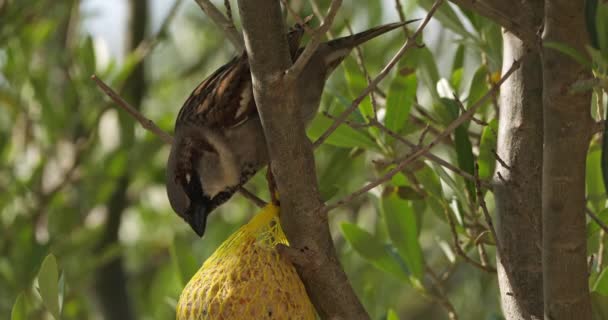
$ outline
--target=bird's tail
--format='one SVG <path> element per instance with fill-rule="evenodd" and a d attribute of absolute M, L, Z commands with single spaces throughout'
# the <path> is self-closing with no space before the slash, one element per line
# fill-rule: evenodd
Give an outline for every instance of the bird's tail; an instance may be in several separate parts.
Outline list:
<path fill-rule="evenodd" d="M 353 48 L 374 38 L 385 33 L 413 22 L 419 21 L 421 19 L 416 19 L 414 20 L 409 20 L 404 22 L 400 22 L 387 24 L 372 28 L 368 30 L 348 36 L 335 39 L 328 42 L 331 46 L 337 49 L 340 48 Z"/>
<path fill-rule="evenodd" d="M 385 33 L 408 24 L 414 22 L 421 20 L 419 19 L 414 19 L 403 22 L 391 23 L 372 28 L 368 30 L 348 36 L 335 39 L 327 42 L 326 45 L 330 48 L 329 52 L 329 56 L 326 57 L 326 62 L 332 70 L 331 66 L 336 66 L 341 63 L 344 58 L 348 55 L 353 48 L 366 42 Z"/>

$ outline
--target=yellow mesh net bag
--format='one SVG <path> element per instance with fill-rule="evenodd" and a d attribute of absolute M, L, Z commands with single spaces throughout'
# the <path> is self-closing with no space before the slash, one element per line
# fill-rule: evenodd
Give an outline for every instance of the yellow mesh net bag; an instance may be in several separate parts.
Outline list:
<path fill-rule="evenodd" d="M 316 319 L 315 312 L 302 283 L 291 263 L 280 256 L 274 247 L 279 243 L 288 244 L 278 219 L 278 207 L 271 204 L 264 208 L 245 225 L 233 234 L 208 258 L 182 291 L 177 307 L 177 320 L 228 319 Z"/>

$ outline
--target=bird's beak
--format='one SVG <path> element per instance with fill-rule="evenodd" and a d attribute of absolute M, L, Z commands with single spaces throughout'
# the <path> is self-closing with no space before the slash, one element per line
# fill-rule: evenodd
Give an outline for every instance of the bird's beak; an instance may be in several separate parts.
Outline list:
<path fill-rule="evenodd" d="M 208 211 L 206 205 L 202 203 L 192 202 L 187 212 L 187 221 L 191 227 L 199 237 L 202 237 L 204 234 L 206 226 L 206 222 Z"/>

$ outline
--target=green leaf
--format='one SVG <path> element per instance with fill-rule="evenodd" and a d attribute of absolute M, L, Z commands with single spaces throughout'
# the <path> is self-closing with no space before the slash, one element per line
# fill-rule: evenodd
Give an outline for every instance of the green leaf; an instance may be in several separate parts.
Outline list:
<path fill-rule="evenodd" d="M 600 294 L 596 292 L 591 292 L 591 297 L 593 317 L 591 318 L 594 320 L 604 320 L 608 319 L 608 297 Z"/>
<path fill-rule="evenodd" d="M 443 193 L 440 180 L 433 170 L 426 164 L 423 169 L 416 171 L 415 174 L 416 179 L 420 182 L 426 191 L 431 195 L 439 199 L 443 200 Z"/>
<path fill-rule="evenodd" d="M 594 234 L 598 231 L 599 231 L 600 227 L 594 220 L 591 220 L 587 225 L 587 230 L 588 236 L 592 236 Z M 608 224 L 608 209 L 604 207 L 600 212 L 596 214 L 600 221 L 601 221 L 605 224 Z"/>
<path fill-rule="evenodd" d="M 414 50 L 403 59 L 403 65 L 408 68 L 416 70 L 417 78 L 419 82 L 422 82 L 428 93 L 433 100 L 438 102 L 440 98 L 436 89 L 436 84 L 439 80 L 439 72 L 436 63 L 436 61 L 432 53 L 426 46 L 422 48 L 418 48 Z"/>
<path fill-rule="evenodd" d="M 496 148 L 497 139 L 498 121 L 494 119 L 483 129 L 480 142 L 478 162 L 479 168 L 478 174 L 480 179 L 487 179 L 491 178 L 494 172 L 496 163 L 495 157 L 493 152 Z"/>
<path fill-rule="evenodd" d="M 450 84 L 455 91 L 456 95 L 460 96 L 461 91 L 462 79 L 464 70 L 462 69 L 464 68 L 460 68 L 453 71 L 450 78 Z"/>
<path fill-rule="evenodd" d="M 169 249 L 171 257 L 171 259 L 175 264 L 177 275 L 176 275 L 180 282 L 180 287 L 183 288 L 196 271 L 198 267 L 195 257 L 190 253 L 183 250 L 179 250 L 180 247 L 185 247 L 185 243 L 180 242 L 180 239 L 174 238 Z"/>
<path fill-rule="evenodd" d="M 14 304 L 13 305 L 11 313 L 11 320 L 27 320 L 27 307 L 25 301 L 24 293 L 22 291 L 17 297 Z"/>
<path fill-rule="evenodd" d="M 442 25 L 459 35 L 466 38 L 477 38 L 466 30 L 462 22 L 463 19 L 460 18 L 452 8 L 451 6 L 447 5 L 443 5 L 438 8 L 434 15 L 434 18 L 441 22 Z M 428 11 L 435 2 L 431 0 L 420 0 L 419 3 L 421 7 Z"/>
<path fill-rule="evenodd" d="M 371 234 L 354 224 L 348 223 L 343 223 L 341 226 L 342 232 L 345 238 L 356 252 L 378 269 L 391 275 L 403 281 L 409 282 L 408 275 L 400 264 L 392 256 L 386 246 L 379 242 Z"/>
<path fill-rule="evenodd" d="M 486 82 L 487 71 L 486 67 L 482 65 L 478 68 L 473 77 L 470 84 L 468 96 L 466 100 L 466 104 L 467 108 L 469 108 L 486 94 L 489 88 L 487 81 Z"/>
<path fill-rule="evenodd" d="M 59 295 L 58 284 L 59 276 L 57 264 L 55 256 L 53 254 L 49 254 L 43 261 L 38 274 L 38 283 L 40 295 L 44 304 L 47 309 L 56 319 L 60 319 Z"/>
<path fill-rule="evenodd" d="M 602 2 L 598 5 L 597 10 L 596 26 L 597 30 L 599 48 L 602 55 L 605 59 L 608 58 L 608 4 Z"/>
<path fill-rule="evenodd" d="M 459 168 L 472 175 L 474 174 L 474 157 L 471 143 L 468 136 L 468 121 L 455 128 L 454 135 L 455 148 L 457 155 L 457 160 Z M 448 108 L 453 117 L 452 121 L 456 119 L 460 113 L 460 110 L 456 101 L 452 99 L 443 98 L 442 101 L 444 105 Z M 474 183 L 466 179 L 465 184 L 470 197 L 474 201 L 476 198 L 476 191 Z"/>
<path fill-rule="evenodd" d="M 413 277 L 422 283 L 424 272 L 424 268 L 422 252 L 418 238 L 419 231 L 418 228 L 418 223 L 410 202 L 402 199 L 394 191 L 392 193 L 382 198 L 382 207 L 388 233 L 390 239 L 411 272 Z"/>
<path fill-rule="evenodd" d="M 580 64 L 589 68 L 592 67 L 591 63 L 583 54 L 579 52 L 575 49 L 565 44 L 557 42 L 552 41 L 543 42 L 543 45 L 548 48 L 554 49 L 570 57 L 576 61 Z"/>
<path fill-rule="evenodd" d="M 598 0 L 585 0 L 585 14 L 586 26 L 590 39 L 591 44 L 595 49 L 599 49 L 599 44 L 597 26 L 596 22 L 597 18 L 597 14 Z"/>
<path fill-rule="evenodd" d="M 343 64 L 345 72 L 345 76 L 348 86 L 348 87 L 353 99 L 359 96 L 359 95 L 368 85 L 367 79 L 365 78 L 364 74 L 360 71 L 358 66 L 353 62 L 348 60 Z M 373 117 L 374 113 L 372 103 L 371 105 L 371 100 L 368 95 L 359 105 L 358 108 L 362 115 L 366 118 Z"/>
<path fill-rule="evenodd" d="M 607 72 L 608 66 L 608 58 L 604 58 L 603 54 L 600 51 L 593 48 L 589 46 L 587 46 L 587 51 L 591 57 L 591 59 L 593 62 L 594 66 L 599 72 L 603 73 Z"/>
<path fill-rule="evenodd" d="M 342 148 L 327 147 L 324 153 L 328 155 L 328 159 L 327 163 L 319 175 L 319 183 L 321 195 L 324 200 L 328 200 L 335 196 L 338 192 L 343 191 L 348 184 L 353 181 L 352 171 L 353 172 L 360 170 L 358 166 L 363 164 L 364 160 L 362 157 L 351 157 L 351 150 Z"/>
<path fill-rule="evenodd" d="M 442 181 L 446 183 L 452 190 L 460 201 L 466 203 L 468 200 L 465 194 L 462 189 L 462 186 L 459 186 L 456 182 L 440 165 L 434 163 L 430 163 L 434 171 L 439 177 Z"/>
<path fill-rule="evenodd" d="M 387 313 L 386 320 L 400 320 L 399 316 L 397 314 L 393 309 L 389 309 Z"/>
<path fill-rule="evenodd" d="M 601 150 L 596 145 L 591 147 L 587 155 L 586 164 L 586 189 L 587 199 L 595 211 L 598 212 L 604 208 L 606 203 L 606 191 L 603 179 L 603 173 L 606 172 L 605 166 L 601 164 L 607 159 L 603 159 L 603 151 Z"/>
<path fill-rule="evenodd" d="M 602 146 L 601 161 L 601 165 L 602 175 L 604 186 L 604 191 L 608 190 L 608 125 L 604 125 L 603 137 Z"/>
<path fill-rule="evenodd" d="M 608 267 L 604 268 L 595 282 L 593 286 L 593 291 L 605 296 L 608 296 Z"/>
<path fill-rule="evenodd" d="M 397 186 L 399 187 L 395 188 L 397 194 L 401 199 L 408 200 L 420 200 L 425 198 L 425 194 L 422 192 L 420 192 L 413 188 L 408 186 Z"/>
<path fill-rule="evenodd" d="M 325 143 L 339 147 L 349 148 L 360 147 L 366 149 L 378 150 L 378 146 L 369 136 L 346 125 L 342 124 L 325 140 Z M 316 140 L 333 124 L 334 120 L 329 119 L 321 114 L 318 114 L 313 120 L 307 131 L 309 138 Z"/>
<path fill-rule="evenodd" d="M 62 272 L 59 278 L 58 287 L 58 300 L 59 310 L 63 310 L 64 297 L 65 291 L 65 274 Z"/>
<path fill-rule="evenodd" d="M 83 64 L 84 68 L 84 72 L 86 76 L 92 75 L 96 70 L 96 60 L 92 37 L 91 36 L 87 36 L 84 41 L 80 49 L 81 60 Z"/>
<path fill-rule="evenodd" d="M 417 78 L 415 73 L 403 76 L 398 74 L 393 80 L 389 88 L 386 106 L 385 124 L 387 128 L 396 132 L 400 132 L 406 124 L 411 108 L 415 101 L 417 88 Z"/>
<path fill-rule="evenodd" d="M 503 32 L 501 28 L 498 24 L 492 22 L 488 22 L 483 28 L 481 32 L 482 34 L 480 44 L 481 42 L 481 51 L 487 56 L 488 60 L 488 66 L 491 71 L 496 71 L 501 69 L 502 63 L 502 56 Z"/>
<path fill-rule="evenodd" d="M 452 70 L 456 71 L 458 70 L 462 70 L 464 66 L 465 50 L 465 46 L 461 44 L 462 45 L 458 45 L 458 48 L 454 57 L 452 68 Z"/>

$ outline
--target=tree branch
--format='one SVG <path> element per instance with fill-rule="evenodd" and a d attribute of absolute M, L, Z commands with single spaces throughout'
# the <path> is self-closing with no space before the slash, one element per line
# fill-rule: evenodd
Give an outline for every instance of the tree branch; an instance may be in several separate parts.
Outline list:
<path fill-rule="evenodd" d="M 279 0 L 239 0 L 239 9 L 242 20 L 245 40 L 253 81 L 254 96 L 265 134 L 271 162 L 271 166 L 281 198 L 281 223 L 291 246 L 302 252 L 303 259 L 295 266 L 319 315 L 324 319 L 370 319 L 355 294 L 341 266 L 333 244 L 326 215 L 322 211 L 323 204 L 319 193 L 312 147 L 305 133 L 305 125 L 301 119 L 296 97 L 298 78 L 284 77 L 285 71 L 292 67 Z"/>
<path fill-rule="evenodd" d="M 198 5 L 213 22 L 221 29 L 238 52 L 240 52 L 244 50 L 243 40 L 241 35 L 236 28 L 232 22 L 209 0 L 195 0 Z"/>
<path fill-rule="evenodd" d="M 323 35 L 329 30 L 338 11 L 342 3 L 342 0 L 332 0 L 330 7 L 327 14 L 322 23 L 314 32 L 311 39 L 302 53 L 298 58 L 294 64 L 290 67 L 286 73 L 289 78 L 294 79 L 299 76 L 299 75 L 317 49 L 322 40 Z"/>
<path fill-rule="evenodd" d="M 142 127 L 158 136 L 162 141 L 168 144 L 172 144 L 173 140 L 173 137 L 161 129 L 151 120 L 145 117 L 138 111 L 127 102 L 117 93 L 100 79 L 96 75 L 92 75 L 91 78 L 106 95 L 108 95 L 119 106 L 128 113 L 140 123 Z"/>

